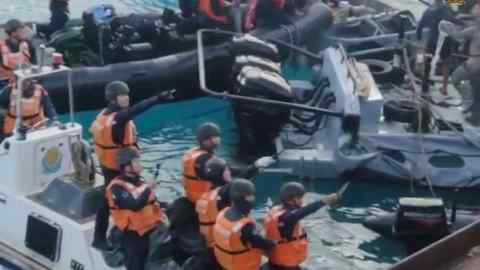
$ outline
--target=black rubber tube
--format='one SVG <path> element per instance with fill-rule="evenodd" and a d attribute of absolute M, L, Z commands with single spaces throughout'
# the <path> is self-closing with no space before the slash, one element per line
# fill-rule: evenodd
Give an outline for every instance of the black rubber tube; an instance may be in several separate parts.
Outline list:
<path fill-rule="evenodd" d="M 149 60 L 107 65 L 102 67 L 73 68 L 73 82 L 75 106 L 75 111 L 98 109 L 105 106 L 104 93 L 104 88 L 106 84 L 114 80 L 122 80 L 128 83 L 131 89 L 131 96 L 134 102 L 161 92 L 176 88 L 182 97 L 191 98 L 201 95 L 198 84 L 198 63 L 196 50 Z M 305 42 L 325 31 L 333 23 L 333 13 L 329 7 L 321 3 L 311 5 L 307 15 L 293 19 L 295 26 L 288 26 L 275 29 L 262 29 L 256 30 L 252 34 L 264 39 L 278 39 L 288 42 L 292 31 L 296 31 L 301 42 Z M 206 48 L 205 56 L 207 63 L 207 78 L 213 89 L 225 89 L 228 84 L 228 79 L 233 60 L 230 55 L 228 43 L 223 44 Z M 47 90 L 58 112 L 63 114 L 68 108 L 68 99 L 65 75 L 55 74 L 41 80 Z M 226 74 L 220 77 L 219 74 Z"/>

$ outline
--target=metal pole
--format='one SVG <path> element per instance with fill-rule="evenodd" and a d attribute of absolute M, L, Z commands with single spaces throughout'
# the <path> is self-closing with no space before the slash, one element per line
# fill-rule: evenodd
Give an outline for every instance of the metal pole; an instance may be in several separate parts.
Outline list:
<path fill-rule="evenodd" d="M 20 76 L 18 80 L 18 82 L 16 86 L 17 87 L 16 106 L 16 118 L 14 132 L 14 136 L 17 140 L 21 140 L 23 138 L 20 133 L 19 129 L 20 129 L 22 123 L 21 106 L 21 102 L 23 91 L 24 76 Z M 14 91 L 13 87 L 11 91 Z"/>
<path fill-rule="evenodd" d="M 75 122 L 74 115 L 74 101 L 73 92 L 72 79 L 73 73 L 71 69 L 68 69 L 68 83 L 69 101 L 69 105 L 70 121 L 72 128 L 74 125 L 74 120 Z"/>

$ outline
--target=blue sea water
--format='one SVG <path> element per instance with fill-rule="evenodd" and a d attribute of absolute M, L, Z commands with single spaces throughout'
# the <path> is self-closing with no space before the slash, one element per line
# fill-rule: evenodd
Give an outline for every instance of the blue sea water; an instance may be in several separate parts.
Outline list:
<path fill-rule="evenodd" d="M 405 256 L 402 247 L 392 239 L 386 239 L 362 226 L 360 221 L 372 211 L 392 210 L 399 197 L 413 194 L 409 186 L 381 182 L 381 179 L 372 179 L 372 182 L 359 182 L 351 178 L 352 184 L 338 207 L 323 208 L 305 220 L 310 240 L 310 254 L 307 266 L 312 269 L 386 269 L 392 264 Z M 181 168 L 181 157 L 184 152 L 195 145 L 194 131 L 197 126 L 206 121 L 212 121 L 220 125 L 223 131 L 222 138 L 223 145 L 219 152 L 222 157 L 229 158 L 235 152 L 237 139 L 236 125 L 233 120 L 229 102 L 208 98 L 202 98 L 197 100 L 157 106 L 135 120 L 140 134 L 140 143 L 142 150 L 142 160 L 147 178 L 153 175 L 157 164 L 161 165 L 159 177 L 161 183 L 157 191 L 160 198 L 165 201 L 170 201 L 182 195 L 182 188 L 180 184 Z M 71 5 L 72 17 L 80 17 L 83 10 L 93 4 L 102 3 L 114 4 L 120 12 L 125 13 L 137 11 L 156 11 L 164 7 L 177 8 L 176 0 L 94 0 L 84 1 L 72 0 Z M 46 21 L 49 17 L 47 0 L 0 0 L 1 22 L 11 19 L 11 14 L 24 20 Z M 267 208 L 276 199 L 281 183 L 293 179 L 266 176 L 256 179 L 257 198 L 254 214 L 260 221 Z M 337 190 L 341 184 L 333 180 L 320 181 L 312 180 L 304 182 L 308 190 L 307 201 L 312 201 Z M 449 202 L 458 197 L 462 202 L 469 204 L 479 203 L 473 192 L 462 192 L 458 194 L 448 191 L 438 191 L 437 194 Z M 80 112 L 76 116 L 77 120 L 84 125 L 84 136 L 89 139 L 88 128 L 98 111 Z M 307 69 L 289 67 L 283 71 L 288 78 L 308 79 L 312 72 Z M 415 195 L 429 195 L 428 191 L 416 189 Z"/>

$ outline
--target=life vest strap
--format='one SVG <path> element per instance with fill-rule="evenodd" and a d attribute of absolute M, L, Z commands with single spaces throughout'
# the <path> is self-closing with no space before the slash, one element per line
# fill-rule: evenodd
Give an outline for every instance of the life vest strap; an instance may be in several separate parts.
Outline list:
<path fill-rule="evenodd" d="M 136 143 L 130 144 L 124 144 L 120 145 L 108 146 L 94 142 L 96 146 L 98 146 L 100 148 L 107 150 L 118 149 L 128 147 L 137 146 L 137 144 Z"/>
<path fill-rule="evenodd" d="M 41 114 L 39 113 L 32 115 L 22 116 L 23 121 L 24 120 L 29 120 L 37 117 Z M 11 118 L 16 118 L 17 116 L 12 114 L 9 112 L 7 112 L 7 116 Z"/>
<path fill-rule="evenodd" d="M 200 180 L 200 178 L 196 176 L 186 175 L 188 174 L 183 174 L 184 177 L 191 180 Z"/>
<path fill-rule="evenodd" d="M 233 255 L 237 255 L 245 253 L 250 251 L 250 249 L 248 248 L 238 251 L 232 251 L 226 250 L 221 247 L 217 245 L 214 246 L 217 248 L 221 251 L 228 254 Z"/>
<path fill-rule="evenodd" d="M 199 225 L 204 226 L 211 226 L 215 225 L 215 222 L 199 222 Z"/>

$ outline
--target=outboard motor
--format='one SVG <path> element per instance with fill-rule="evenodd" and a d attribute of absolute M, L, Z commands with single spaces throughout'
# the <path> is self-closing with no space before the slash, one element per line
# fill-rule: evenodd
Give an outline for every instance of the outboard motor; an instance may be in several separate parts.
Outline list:
<path fill-rule="evenodd" d="M 393 226 L 394 235 L 405 242 L 408 254 L 411 254 L 444 237 L 448 234 L 448 222 L 443 200 L 436 198 L 412 198 L 400 198 L 399 201 L 395 222 Z"/>
<path fill-rule="evenodd" d="M 235 94 L 245 96 L 257 98 L 270 99 L 279 101 L 292 102 L 294 98 L 290 85 L 281 75 L 280 59 L 277 48 L 273 45 L 262 41 L 248 35 L 239 38 L 235 38 L 231 50 L 235 57 L 235 62 L 233 67 L 232 76 L 233 84 L 231 88 Z M 233 104 L 235 119 L 240 130 L 240 143 L 239 154 L 243 157 L 274 154 L 275 149 L 274 144 L 274 140 L 290 118 L 290 109 L 283 107 L 277 107 L 270 105 L 260 103 L 235 101 Z"/>

